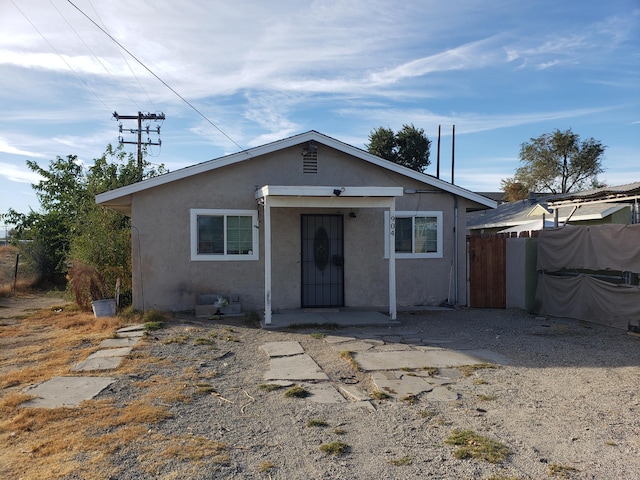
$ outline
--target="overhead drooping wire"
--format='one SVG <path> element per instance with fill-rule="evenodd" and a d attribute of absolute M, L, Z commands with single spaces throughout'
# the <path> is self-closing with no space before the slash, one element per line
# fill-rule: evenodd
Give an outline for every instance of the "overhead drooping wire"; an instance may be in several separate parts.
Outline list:
<path fill-rule="evenodd" d="M 117 48 L 118 53 L 119 53 L 126 64 L 129 70 L 133 76 L 136 80 L 139 86 L 146 96 L 150 104 L 156 109 L 153 101 L 147 91 L 131 66 L 131 65 L 124 54 L 120 48 Z M 97 17 L 105 29 L 106 30 L 105 22 L 101 18 L 99 13 L 95 7 L 90 0 L 88 2 L 91 6 Z"/>
<path fill-rule="evenodd" d="M 155 73 L 140 60 L 117 40 L 78 7 L 70 0 L 66 0 L 70 4 L 101 31 L 110 39 L 115 43 L 153 76 L 187 105 L 195 112 L 241 150 L 246 150 L 241 146 L 221 129 L 215 124 L 198 109 L 166 82 Z"/>
<path fill-rule="evenodd" d="M 60 15 L 71 29 L 99 63 L 118 86 L 121 89 L 125 92 L 130 99 L 138 108 L 138 110 L 142 110 L 139 106 L 135 100 L 124 87 L 120 84 L 107 67 L 100 59 L 66 18 L 63 14 L 56 6 L 52 0 L 48 0 L 54 8 Z"/>
<path fill-rule="evenodd" d="M 20 8 L 16 4 L 13 0 L 10 1 L 14 6 L 31 25 L 34 29 L 67 66 L 75 75 L 78 79 L 103 105 L 108 111 L 109 108 L 100 97 L 78 73 L 64 57 L 52 44 Z"/>

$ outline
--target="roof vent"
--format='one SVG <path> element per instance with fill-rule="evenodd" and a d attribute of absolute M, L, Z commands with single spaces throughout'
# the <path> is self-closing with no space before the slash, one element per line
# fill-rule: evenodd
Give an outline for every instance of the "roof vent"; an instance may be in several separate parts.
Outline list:
<path fill-rule="evenodd" d="M 303 174 L 318 174 L 318 161 L 317 150 L 315 151 L 307 151 L 303 153 Z"/>

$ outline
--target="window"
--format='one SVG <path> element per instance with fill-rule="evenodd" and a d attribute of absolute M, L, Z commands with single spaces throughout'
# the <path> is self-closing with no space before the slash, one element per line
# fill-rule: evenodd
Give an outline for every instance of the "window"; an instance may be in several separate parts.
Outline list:
<path fill-rule="evenodd" d="M 395 228 L 394 233 L 396 258 L 442 258 L 442 212 L 437 211 L 402 212 L 398 211 L 395 216 Z M 385 212 L 385 232 L 390 229 L 389 212 Z M 385 258 L 388 258 L 389 248 L 388 239 L 385 235 Z"/>
<path fill-rule="evenodd" d="M 191 261 L 243 260 L 258 260 L 258 238 L 257 229 L 253 226 L 257 224 L 257 212 L 249 210 L 226 210 L 204 209 L 191 209 Z"/>

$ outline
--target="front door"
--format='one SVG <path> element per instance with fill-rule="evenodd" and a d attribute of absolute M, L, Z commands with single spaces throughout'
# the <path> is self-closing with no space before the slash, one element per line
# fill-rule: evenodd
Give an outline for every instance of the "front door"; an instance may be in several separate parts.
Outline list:
<path fill-rule="evenodd" d="M 301 215 L 302 263 L 302 307 L 339 307 L 344 306 L 343 243 L 343 215 Z"/>

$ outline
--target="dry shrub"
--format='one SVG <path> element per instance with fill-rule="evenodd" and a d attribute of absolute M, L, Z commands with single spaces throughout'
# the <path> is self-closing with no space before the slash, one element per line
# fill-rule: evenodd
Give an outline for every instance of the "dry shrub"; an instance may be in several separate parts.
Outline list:
<path fill-rule="evenodd" d="M 84 263 L 79 261 L 74 261 L 72 268 L 70 268 L 67 275 L 69 288 L 74 295 L 77 305 L 86 310 L 90 310 L 92 301 L 111 297 L 110 290 L 105 280 L 105 276 L 93 266 Z"/>

